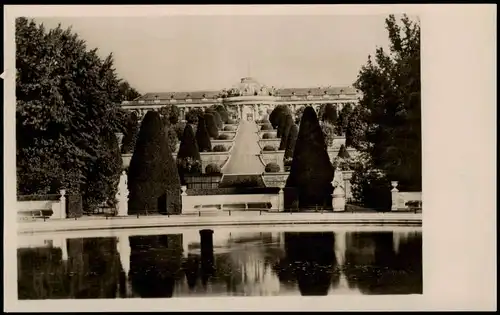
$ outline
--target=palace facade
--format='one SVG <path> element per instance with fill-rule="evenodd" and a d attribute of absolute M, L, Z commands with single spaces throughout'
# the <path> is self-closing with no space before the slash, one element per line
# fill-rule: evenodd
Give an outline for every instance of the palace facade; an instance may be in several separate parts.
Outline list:
<path fill-rule="evenodd" d="M 156 93 L 147 93 L 133 101 L 125 101 L 121 104 L 123 109 L 135 111 L 141 119 L 148 110 L 158 110 L 168 104 L 174 104 L 180 108 L 182 120 L 191 109 L 209 107 L 215 105 L 225 105 L 232 118 L 248 120 L 260 120 L 279 104 L 288 104 L 293 113 L 302 106 L 312 106 L 318 111 L 321 104 L 335 104 L 340 111 L 346 104 L 356 105 L 360 96 L 357 90 L 352 87 L 326 87 L 304 88 L 283 88 L 279 89 L 267 86 L 250 77 L 245 77 L 237 84 L 230 88 L 217 91 L 166 92 Z"/>

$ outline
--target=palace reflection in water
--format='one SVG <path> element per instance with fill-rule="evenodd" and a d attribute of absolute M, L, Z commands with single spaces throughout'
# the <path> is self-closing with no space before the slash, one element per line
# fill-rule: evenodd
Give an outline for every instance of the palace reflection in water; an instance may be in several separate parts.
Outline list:
<path fill-rule="evenodd" d="M 235 230 L 231 232 L 200 230 L 180 234 L 106 237 L 69 239 L 60 237 L 42 241 L 40 237 L 25 238 L 18 246 L 18 299 L 63 299 L 156 297 L 160 298 L 186 296 L 249 296 L 355 294 L 422 294 L 422 240 L 420 230 L 379 232 L 266 232 L 258 233 Z"/>

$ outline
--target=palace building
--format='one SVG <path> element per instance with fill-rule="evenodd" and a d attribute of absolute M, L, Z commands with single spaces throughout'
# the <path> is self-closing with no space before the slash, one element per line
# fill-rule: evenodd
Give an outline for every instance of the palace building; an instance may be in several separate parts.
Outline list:
<path fill-rule="evenodd" d="M 193 108 L 204 108 L 216 105 L 224 105 L 233 118 L 248 120 L 259 120 L 277 105 L 288 104 L 293 113 L 302 106 L 313 106 L 317 111 L 321 104 L 335 104 L 340 111 L 345 104 L 357 105 L 359 92 L 352 87 L 326 87 L 304 88 L 279 88 L 269 87 L 260 83 L 252 77 L 244 77 L 239 83 L 228 89 L 213 91 L 172 92 L 146 93 L 135 100 L 122 102 L 122 109 L 135 111 L 141 119 L 148 110 L 158 110 L 168 104 L 174 104 L 180 108 L 182 120 L 186 113 Z"/>

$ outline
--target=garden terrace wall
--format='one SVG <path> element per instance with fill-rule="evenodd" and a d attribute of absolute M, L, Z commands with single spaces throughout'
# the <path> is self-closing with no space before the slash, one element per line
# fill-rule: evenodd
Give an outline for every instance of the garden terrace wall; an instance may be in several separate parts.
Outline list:
<path fill-rule="evenodd" d="M 259 146 L 261 149 L 261 150 L 267 145 L 273 146 L 274 147 L 278 149 L 280 145 L 281 141 L 281 138 L 275 138 L 273 139 L 262 139 L 258 141 Z"/>
<path fill-rule="evenodd" d="M 225 209 L 230 209 L 237 205 L 244 205 L 247 210 L 251 204 L 257 204 L 265 210 L 274 211 L 283 211 L 283 205 L 279 201 L 279 189 L 273 188 L 261 188 L 247 189 L 230 188 L 208 189 L 187 189 L 184 185 L 182 195 L 182 214 L 195 214 L 209 211 L 213 211 L 214 207 L 218 211 L 222 211 Z"/>
<path fill-rule="evenodd" d="M 262 163 L 265 166 L 270 163 L 275 163 L 280 166 L 280 171 L 284 171 L 284 164 L 283 160 L 284 158 L 285 150 L 278 150 L 276 151 L 261 151 L 261 153 L 259 156 Z"/>
<path fill-rule="evenodd" d="M 17 202 L 16 207 L 18 219 L 23 219 L 37 217 L 60 219 L 64 219 L 70 217 L 80 217 L 83 213 L 81 195 L 69 195 L 63 190 L 61 190 L 60 194 L 30 195 L 23 195 L 17 196 Z"/>
<path fill-rule="evenodd" d="M 289 175 L 289 172 L 274 172 L 276 173 L 270 172 L 266 172 L 262 174 L 262 177 L 267 188 L 268 187 L 284 187 L 286 183 L 286 181 Z"/>
<path fill-rule="evenodd" d="M 122 154 L 122 158 L 123 166 L 124 168 L 128 168 L 130 164 L 130 163 L 133 153 L 128 153 L 126 154 Z"/>
<path fill-rule="evenodd" d="M 340 147 L 334 148 L 329 147 L 327 152 L 331 161 L 335 158 L 337 157 L 339 150 L 340 152 Z M 347 151 L 351 157 L 355 157 L 358 153 L 356 149 L 352 148 L 346 148 Z"/>
<path fill-rule="evenodd" d="M 277 136 L 277 130 L 274 129 L 272 130 L 258 131 L 259 139 L 263 139 L 263 135 L 267 133 L 275 135 L 274 136 L 275 139 Z"/>

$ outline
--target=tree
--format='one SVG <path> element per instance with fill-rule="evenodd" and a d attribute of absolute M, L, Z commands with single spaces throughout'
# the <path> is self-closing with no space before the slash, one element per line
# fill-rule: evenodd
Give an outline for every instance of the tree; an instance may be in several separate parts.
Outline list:
<path fill-rule="evenodd" d="M 210 137 L 208 133 L 204 117 L 200 117 L 198 120 L 198 124 L 196 134 L 196 138 L 198 147 L 200 152 L 210 152 L 212 151 L 212 147 Z"/>
<path fill-rule="evenodd" d="M 353 110 L 351 105 L 350 104 L 346 104 L 342 109 L 339 114 L 335 125 L 335 134 L 340 135 L 346 135 L 347 125 Z"/>
<path fill-rule="evenodd" d="M 405 14 L 401 19 L 401 24 L 397 22 L 393 14 L 386 19 L 386 26 L 389 36 L 390 44 L 388 53 L 381 48 L 377 48 L 374 59 L 369 56 L 367 64 L 362 67 L 354 86 L 363 93 L 358 106 L 357 118 L 362 122 L 358 128 L 366 126 L 366 130 L 361 129 L 360 133 L 364 134 L 368 145 L 364 148 L 354 141 L 354 146 L 358 146 L 371 157 L 372 168 L 382 170 L 385 174 L 387 180 L 399 180 L 400 189 L 421 191 L 421 110 L 420 93 L 421 89 L 420 78 L 420 24 L 411 20 Z M 350 130 L 351 136 L 351 141 L 355 140 L 352 135 L 357 133 Z"/>
<path fill-rule="evenodd" d="M 135 89 L 136 88 L 131 87 L 129 83 L 126 81 L 122 81 L 119 86 L 120 94 L 122 96 L 121 101 L 131 101 L 136 99 L 142 95 Z"/>
<path fill-rule="evenodd" d="M 221 130 L 223 126 L 223 123 L 221 117 L 218 112 L 214 110 L 209 112 L 212 116 L 213 115 L 216 127 L 217 127 L 217 129 Z"/>
<path fill-rule="evenodd" d="M 290 160 L 293 158 L 293 154 L 295 147 L 296 141 L 298 136 L 299 130 L 298 126 L 295 124 L 291 126 L 288 137 L 286 147 L 284 158 L 286 162 L 286 160 Z"/>
<path fill-rule="evenodd" d="M 204 116 L 204 118 L 208 133 L 211 138 L 217 138 L 219 133 L 217 128 L 215 120 L 214 115 L 210 114 L 211 113 L 206 113 Z"/>
<path fill-rule="evenodd" d="M 229 119 L 229 115 L 226 109 L 223 105 L 215 105 L 214 108 L 219 114 L 221 118 L 223 123 L 226 124 L 228 123 Z"/>
<path fill-rule="evenodd" d="M 298 193 L 298 197 L 299 207 L 303 209 L 316 206 L 331 207 L 331 194 L 333 190 L 331 183 L 333 179 L 334 171 L 328 155 L 323 134 L 315 111 L 312 107 L 307 107 L 304 111 L 293 156 L 290 173 L 286 183 L 286 187 L 292 187 L 296 189 Z"/>
<path fill-rule="evenodd" d="M 287 145 L 288 138 L 290 131 L 291 127 L 295 124 L 291 115 L 287 115 L 285 119 L 282 121 L 284 121 L 282 129 L 280 145 L 279 146 L 279 150 L 285 150 Z M 278 128 L 278 134 L 280 130 Z"/>
<path fill-rule="evenodd" d="M 177 164 L 182 184 L 185 184 L 185 175 L 192 174 L 201 174 L 201 159 L 197 143 L 194 132 L 191 125 L 187 125 L 184 130 L 183 138 L 182 138 L 177 156 Z"/>
<path fill-rule="evenodd" d="M 284 116 L 283 114 L 279 120 L 279 124 L 277 130 L 277 137 L 279 138 L 283 137 L 284 132 L 286 127 L 287 127 L 287 121 L 290 120 L 291 120 L 293 124 L 293 119 L 291 114 L 285 114 Z"/>
<path fill-rule="evenodd" d="M 121 172 L 123 168 L 123 162 L 118 142 L 116 136 L 109 130 L 105 130 L 101 136 L 102 138 L 100 143 L 103 147 L 99 152 L 93 164 L 93 169 L 103 170 L 100 172 L 93 172 L 89 174 L 83 188 L 83 207 L 89 211 L 93 211 L 98 205 L 104 201 L 111 207 L 116 206 L 116 195 Z"/>
<path fill-rule="evenodd" d="M 204 115 L 204 113 L 202 109 L 198 108 L 192 108 L 187 113 L 185 119 L 186 117 L 186 122 L 189 124 L 197 124 L 198 120 L 199 117 Z"/>
<path fill-rule="evenodd" d="M 130 153 L 133 151 L 136 142 L 139 129 L 139 125 L 137 115 L 135 112 L 130 112 L 126 130 L 124 134 L 124 136 L 122 140 L 121 153 L 126 154 Z"/>
<path fill-rule="evenodd" d="M 291 114 L 291 112 L 288 106 L 283 104 L 279 105 L 277 105 L 271 113 L 269 117 L 269 120 L 273 128 L 277 128 L 279 124 L 281 117 L 286 115 L 287 114 Z"/>
<path fill-rule="evenodd" d="M 173 125 L 178 123 L 179 122 L 180 114 L 180 108 L 173 104 L 169 104 L 164 106 L 160 109 L 160 114 L 164 125 Z"/>
<path fill-rule="evenodd" d="M 350 158 L 350 156 L 344 144 L 342 144 L 337 155 L 337 156 L 341 158 L 346 159 Z"/>
<path fill-rule="evenodd" d="M 324 111 L 322 116 L 319 117 L 322 117 L 322 122 L 327 122 L 333 125 L 335 125 L 337 121 L 338 115 L 338 114 L 336 106 L 330 103 L 329 103 L 324 106 Z"/>
<path fill-rule="evenodd" d="M 96 49 L 88 51 L 85 42 L 69 29 L 64 30 L 60 27 L 47 31 L 45 27 L 25 18 L 17 18 L 15 22 L 16 32 L 16 155 L 18 183 L 18 194 L 36 194 L 57 193 L 61 189 L 66 189 L 68 194 L 81 194 L 88 210 L 105 201 L 113 198 L 113 183 L 107 177 L 115 176 L 114 172 L 120 172 L 113 163 L 106 163 L 110 148 L 107 142 L 109 135 L 123 131 L 123 112 L 118 105 L 124 97 L 120 90 L 120 80 L 116 75 L 112 54 L 101 60 Z M 94 187 L 102 187 L 103 194 L 95 195 Z"/>
<path fill-rule="evenodd" d="M 165 139 L 165 135 L 162 121 L 158 113 L 154 111 L 148 111 L 143 120 L 128 171 L 128 180 L 129 198 L 128 205 L 129 213 L 133 214 L 143 211 L 165 213 L 180 213 L 180 180 L 174 159 Z"/>

